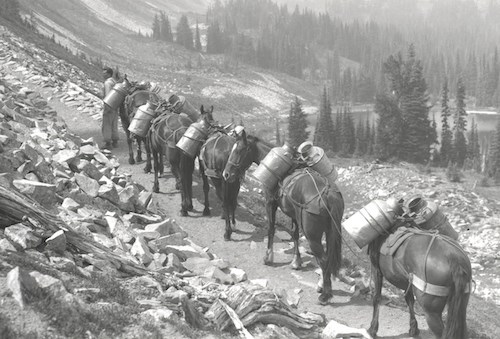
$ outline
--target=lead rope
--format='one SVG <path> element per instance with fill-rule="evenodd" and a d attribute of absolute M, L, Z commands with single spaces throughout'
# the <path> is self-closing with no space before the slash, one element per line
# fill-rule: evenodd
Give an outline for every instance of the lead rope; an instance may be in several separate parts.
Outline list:
<path fill-rule="evenodd" d="M 319 195 L 320 199 L 323 203 L 331 219 L 335 225 L 335 229 L 341 238 L 343 242 L 359 261 L 366 262 L 366 260 L 365 260 L 358 255 L 347 242 L 342 234 L 342 233 L 338 224 L 331 213 L 328 207 L 328 206 L 324 200 L 315 180 L 309 170 L 304 171 L 310 176 Z"/>

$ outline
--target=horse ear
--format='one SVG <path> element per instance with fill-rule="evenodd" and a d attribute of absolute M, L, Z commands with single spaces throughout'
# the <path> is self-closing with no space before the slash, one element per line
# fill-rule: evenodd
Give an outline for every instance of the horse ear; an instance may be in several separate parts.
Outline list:
<path fill-rule="evenodd" d="M 241 138 L 243 141 L 246 146 L 248 144 L 247 135 L 246 131 L 244 129 L 241 133 Z"/>
<path fill-rule="evenodd" d="M 204 110 L 204 106 L 202 105 L 201 104 L 200 111 L 203 115 Z"/>
<path fill-rule="evenodd" d="M 212 113 L 214 109 L 214 107 L 215 106 L 211 105 L 210 113 Z"/>

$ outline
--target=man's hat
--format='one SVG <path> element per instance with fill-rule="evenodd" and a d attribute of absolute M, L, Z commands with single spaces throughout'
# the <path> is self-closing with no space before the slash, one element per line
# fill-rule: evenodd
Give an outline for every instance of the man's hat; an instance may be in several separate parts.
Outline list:
<path fill-rule="evenodd" d="M 113 74 L 113 71 L 111 67 L 105 66 L 103 68 L 103 72 L 110 73 L 108 74 Z"/>

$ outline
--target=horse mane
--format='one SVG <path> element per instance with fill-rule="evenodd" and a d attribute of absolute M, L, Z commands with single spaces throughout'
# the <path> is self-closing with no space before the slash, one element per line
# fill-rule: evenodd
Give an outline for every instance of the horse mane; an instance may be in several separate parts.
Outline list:
<path fill-rule="evenodd" d="M 250 134 L 247 134 L 247 138 L 248 142 L 255 145 L 257 149 L 259 154 L 258 153 L 259 160 L 262 160 L 272 148 L 276 147 L 277 146 L 269 142 L 265 141 L 258 137 Z"/>

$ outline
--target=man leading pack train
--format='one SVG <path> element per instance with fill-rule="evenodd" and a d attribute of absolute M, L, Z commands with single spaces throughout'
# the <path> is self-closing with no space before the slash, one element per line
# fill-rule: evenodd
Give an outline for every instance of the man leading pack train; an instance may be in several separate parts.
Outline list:
<path fill-rule="evenodd" d="M 110 149 L 117 146 L 119 138 L 118 129 L 118 124 L 119 114 L 118 109 L 112 109 L 109 105 L 104 104 L 102 120 L 102 133 L 104 141 L 102 148 L 106 149 Z M 115 79 L 113 77 L 113 70 L 109 67 L 103 67 L 104 86 L 103 89 L 103 99 L 111 91 L 116 83 Z"/>

